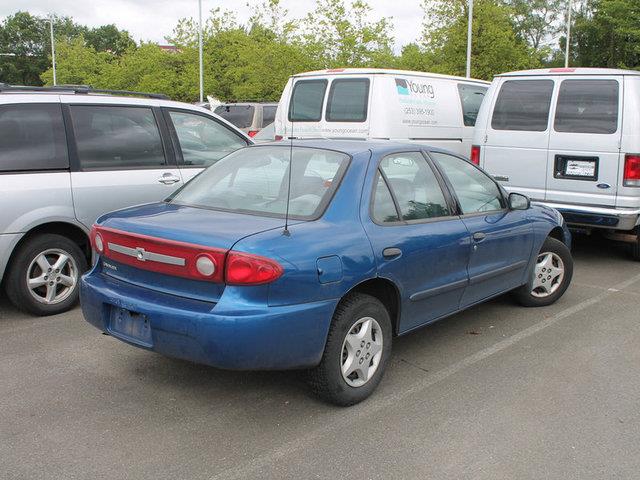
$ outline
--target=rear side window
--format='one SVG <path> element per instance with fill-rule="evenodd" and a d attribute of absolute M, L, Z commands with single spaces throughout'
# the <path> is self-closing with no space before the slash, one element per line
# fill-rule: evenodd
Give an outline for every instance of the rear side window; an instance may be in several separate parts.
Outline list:
<path fill-rule="evenodd" d="M 492 129 L 497 130 L 526 131 L 543 131 L 547 129 L 551 99 L 554 85 L 553 80 L 508 80 L 502 86 L 495 105 L 492 120 Z"/>
<path fill-rule="evenodd" d="M 84 169 L 129 169 L 160 168 L 166 164 L 162 142 L 153 111 L 149 108 L 113 106 L 88 106 L 72 105 L 70 108 L 80 166 Z"/>
<path fill-rule="evenodd" d="M 475 126 L 476 121 L 479 110 L 487 90 L 487 87 L 482 87 L 474 85 L 464 84 L 458 84 L 458 91 L 460 98 L 463 115 L 463 121 L 465 126 Z"/>
<path fill-rule="evenodd" d="M 288 117 L 289 121 L 320 121 L 322 117 L 322 108 L 327 84 L 327 80 L 300 80 L 295 83 L 292 94 L 290 104 Z"/>
<path fill-rule="evenodd" d="M 263 115 L 262 126 L 263 128 L 269 125 L 274 122 L 277 109 L 277 106 L 264 106 L 263 109 Z"/>
<path fill-rule="evenodd" d="M 396 209 L 395 204 L 388 187 L 385 181 L 378 171 L 375 183 L 375 187 L 373 197 L 372 211 L 373 219 L 378 223 L 393 223 L 399 221 L 399 217 Z"/>
<path fill-rule="evenodd" d="M 249 128 L 253 123 L 255 107 L 250 105 L 220 105 L 213 111 L 215 113 L 239 128 Z"/>
<path fill-rule="evenodd" d="M 578 133 L 612 134 L 616 132 L 618 123 L 619 86 L 616 80 L 565 80 L 561 83 L 555 117 L 554 127 L 557 132 Z"/>
<path fill-rule="evenodd" d="M 369 89 L 369 79 L 339 79 L 332 82 L 329 94 L 326 115 L 326 120 L 332 122 L 364 122 L 367 116 Z"/>
<path fill-rule="evenodd" d="M 61 106 L 57 104 L 24 104 L 22 105 L 7 105 L 0 107 L 0 171 L 6 172 L 15 171 L 46 170 L 65 169 L 69 167 L 64 124 L 62 118 Z"/>

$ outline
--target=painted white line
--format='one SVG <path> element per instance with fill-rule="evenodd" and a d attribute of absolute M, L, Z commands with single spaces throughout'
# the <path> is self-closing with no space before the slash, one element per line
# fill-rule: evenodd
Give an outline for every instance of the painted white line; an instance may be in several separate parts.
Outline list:
<path fill-rule="evenodd" d="M 310 448 L 322 437 L 344 429 L 354 422 L 396 405 L 401 400 L 413 394 L 426 389 L 493 355 L 502 351 L 527 338 L 555 324 L 568 317 L 584 310 L 611 296 L 614 291 L 625 289 L 640 280 L 639 274 L 594 297 L 590 298 L 559 312 L 555 315 L 537 323 L 495 344 L 465 358 L 431 375 L 425 377 L 413 383 L 410 387 L 382 398 L 375 398 L 359 406 L 341 409 L 333 417 L 330 421 L 300 438 L 296 439 L 255 458 L 246 464 L 238 467 L 232 467 L 213 476 L 210 480 L 223 480 L 244 479 L 253 474 L 260 472 L 287 456 L 293 453 Z"/>

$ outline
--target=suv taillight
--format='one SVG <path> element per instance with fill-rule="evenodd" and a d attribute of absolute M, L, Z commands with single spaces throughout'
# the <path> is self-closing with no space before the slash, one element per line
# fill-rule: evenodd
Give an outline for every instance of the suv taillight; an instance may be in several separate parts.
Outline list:
<path fill-rule="evenodd" d="M 481 147 L 475 145 L 471 147 L 470 159 L 472 163 L 476 165 L 480 165 L 480 157 Z"/>
<path fill-rule="evenodd" d="M 623 185 L 629 187 L 640 187 L 640 154 L 627 154 L 625 157 L 624 172 L 623 181 Z"/>
<path fill-rule="evenodd" d="M 258 130 L 252 130 L 248 131 L 248 136 L 252 138 L 260 131 Z"/>

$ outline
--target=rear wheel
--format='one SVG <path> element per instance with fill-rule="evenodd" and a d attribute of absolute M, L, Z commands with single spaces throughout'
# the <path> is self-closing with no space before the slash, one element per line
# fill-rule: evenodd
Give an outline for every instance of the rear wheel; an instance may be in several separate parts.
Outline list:
<path fill-rule="evenodd" d="M 327 401 L 342 406 L 353 405 L 365 399 L 375 390 L 382 378 L 391 351 L 392 329 L 389 315 L 383 304 L 377 298 L 364 294 L 352 294 L 341 301 L 334 314 L 321 364 L 310 372 L 310 384 L 315 393 Z"/>
<path fill-rule="evenodd" d="M 549 237 L 545 241 L 539 253 L 529 282 L 514 292 L 516 298 L 523 306 L 532 307 L 551 305 L 562 296 L 570 284 L 573 272 L 573 260 L 570 252 L 564 243 L 556 239 Z"/>
<path fill-rule="evenodd" d="M 66 237 L 55 234 L 46 234 L 36 236 L 28 240 L 16 253 L 9 271 L 6 284 L 7 295 L 13 304 L 20 309 L 36 315 L 50 315 L 63 312 L 75 305 L 78 299 L 78 287 L 80 275 L 87 269 L 87 260 L 79 246 Z"/>

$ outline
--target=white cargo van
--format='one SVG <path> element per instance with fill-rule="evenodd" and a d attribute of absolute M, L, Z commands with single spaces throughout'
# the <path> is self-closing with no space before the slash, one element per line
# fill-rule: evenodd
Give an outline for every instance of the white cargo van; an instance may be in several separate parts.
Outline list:
<path fill-rule="evenodd" d="M 589 230 L 593 228 L 606 229 L 607 236 L 632 243 L 634 257 L 640 260 L 640 243 L 638 239 L 640 208 L 640 72 L 608 69 L 574 68 L 559 68 L 505 73 L 495 78 L 479 112 L 471 155 L 472 161 L 479 164 L 509 191 L 519 192 L 561 211 L 569 225 Z"/>
<path fill-rule="evenodd" d="M 304 73 L 292 76 L 285 87 L 279 104 L 275 120 L 276 138 L 315 138 L 319 137 L 340 138 L 344 137 L 414 141 L 445 148 L 462 155 L 469 155 L 475 120 L 489 83 L 478 80 L 411 71 L 372 69 L 331 69 Z"/>

